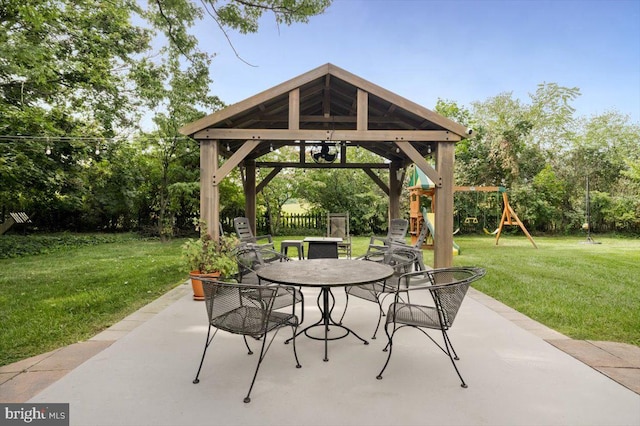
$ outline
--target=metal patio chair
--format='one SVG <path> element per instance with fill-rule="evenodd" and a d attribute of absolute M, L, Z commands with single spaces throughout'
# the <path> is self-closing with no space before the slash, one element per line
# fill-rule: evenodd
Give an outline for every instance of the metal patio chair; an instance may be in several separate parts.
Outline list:
<path fill-rule="evenodd" d="M 209 325 L 205 344 L 201 360 L 193 384 L 199 383 L 199 377 L 207 351 L 218 331 L 222 330 L 245 337 L 245 344 L 247 336 L 262 340 L 261 349 L 256 368 L 248 391 L 244 403 L 250 402 L 250 395 L 262 362 L 280 328 L 291 327 L 293 334 L 293 350 L 297 368 L 301 368 L 296 351 L 295 337 L 299 323 L 295 308 L 296 303 L 291 303 L 292 308 L 290 312 L 277 312 L 272 309 L 277 293 L 281 290 L 290 292 L 293 299 L 293 292 L 291 288 L 276 286 L 261 286 L 232 283 L 204 279 L 203 284 Z M 267 346 L 267 333 L 275 331 Z M 249 348 L 249 355 L 253 353 Z"/>
<path fill-rule="evenodd" d="M 262 248 L 252 245 L 243 244 L 235 249 L 234 254 L 238 268 L 237 281 L 243 284 L 258 285 L 273 285 L 271 283 L 260 280 L 255 271 L 264 267 L 268 267 L 270 263 L 281 261 L 291 261 L 288 257 L 276 251 L 265 248 Z M 304 298 L 302 293 L 299 288 L 293 287 L 285 289 L 280 288 L 275 295 L 275 299 L 273 309 L 276 310 L 289 306 L 293 303 L 301 303 L 300 313 L 301 317 L 301 324 L 304 319 Z"/>
<path fill-rule="evenodd" d="M 275 249 L 273 240 L 272 236 L 268 234 L 259 236 L 254 236 L 249 220 L 245 217 L 236 217 L 233 221 L 236 232 L 241 243 L 247 244 L 251 244 L 256 245 L 262 248 L 269 248 L 273 250 Z M 260 242 L 265 241 L 267 242 Z"/>
<path fill-rule="evenodd" d="M 441 349 L 449 357 L 464 389 L 467 387 L 458 369 L 456 362 L 459 358 L 453 347 L 447 332 L 452 326 L 455 318 L 471 283 L 485 275 L 485 270 L 481 268 L 467 267 L 455 267 L 413 272 L 404 275 L 399 282 L 395 291 L 394 302 L 389 306 L 385 326 L 385 332 L 388 338 L 388 343 L 384 350 L 388 352 L 387 360 L 376 379 L 382 379 L 382 375 L 389 363 L 393 347 L 393 338 L 396 332 L 402 328 L 411 327 L 419 330 Z M 429 292 L 434 303 L 433 306 L 409 303 L 409 294 L 417 292 Z M 441 330 L 443 343 L 438 343 L 425 329 Z M 407 301 L 403 301 L 402 294 Z"/>
<path fill-rule="evenodd" d="M 387 250 L 383 255 L 381 262 L 377 259 L 380 255 L 376 254 L 374 259 L 369 259 L 366 255 L 358 259 L 365 261 L 376 261 L 387 264 L 393 267 L 394 273 L 391 277 L 384 281 L 377 282 L 361 285 L 345 287 L 346 300 L 345 307 L 339 323 L 341 323 L 346 313 L 349 301 L 349 297 L 352 296 L 376 303 L 378 306 L 378 318 L 376 327 L 373 334 L 372 339 L 376 339 L 376 335 L 380 325 L 381 319 L 384 314 L 384 310 L 382 304 L 387 296 L 394 293 L 398 285 L 399 280 L 407 273 L 413 270 L 413 266 L 417 263 L 415 251 L 398 248 L 398 249 Z"/>
<path fill-rule="evenodd" d="M 349 213 L 328 213 L 327 224 L 327 237 L 342 238 L 342 242 L 338 243 L 338 255 L 343 254 L 347 256 L 347 258 L 351 258 L 351 236 L 349 230 Z"/>

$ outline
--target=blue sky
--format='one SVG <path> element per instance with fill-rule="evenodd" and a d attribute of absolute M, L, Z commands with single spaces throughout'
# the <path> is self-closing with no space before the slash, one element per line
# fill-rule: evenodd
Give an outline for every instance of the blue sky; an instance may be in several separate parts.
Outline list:
<path fill-rule="evenodd" d="M 238 60 L 221 32 L 211 20 L 206 20 L 195 29 L 204 50 L 217 55 L 211 64 L 212 92 L 229 104 L 235 103 L 321 65 L 329 62 L 428 108 L 433 108 L 438 98 L 448 99 L 468 107 L 474 101 L 481 101 L 504 92 L 512 92 L 515 97 L 527 102 L 539 83 L 547 82 L 580 89 L 582 94 L 573 104 L 577 115 L 586 117 L 612 110 L 628 115 L 634 123 L 640 123 L 640 0 L 570 1 L 499 1 L 477 0 L 460 1 L 412 0 L 335 0 L 325 13 L 310 19 L 309 23 L 277 27 L 272 16 L 264 16 L 258 33 L 247 35 L 229 32 L 234 45 L 242 58 L 257 66 L 251 67 Z"/>

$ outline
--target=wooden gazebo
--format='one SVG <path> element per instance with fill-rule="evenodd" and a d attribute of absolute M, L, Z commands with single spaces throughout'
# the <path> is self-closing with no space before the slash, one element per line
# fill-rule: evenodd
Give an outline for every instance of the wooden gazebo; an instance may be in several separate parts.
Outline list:
<path fill-rule="evenodd" d="M 181 133 L 192 137 L 200 142 L 201 193 L 200 208 L 202 219 L 207 222 L 214 238 L 218 238 L 219 208 L 219 183 L 236 167 L 244 167 L 244 186 L 246 197 L 246 214 L 255 228 L 256 194 L 285 167 L 308 168 L 348 168 L 364 170 L 389 197 L 389 219 L 400 217 L 400 199 L 406 167 L 413 163 L 435 183 L 438 202 L 435 214 L 439 232 L 434 249 L 434 267 L 446 267 L 452 265 L 453 220 L 454 144 L 470 134 L 466 128 L 432 111 L 331 64 L 326 64 L 187 125 L 181 129 Z M 297 162 L 259 162 L 260 156 L 286 145 L 299 148 L 300 155 Z M 324 144 L 340 147 L 336 162 L 316 163 L 307 153 L 307 148 Z M 350 151 L 358 146 L 386 158 L 380 163 L 352 163 L 348 161 Z M 256 170 L 260 166 L 274 169 L 262 182 L 256 182 Z M 389 169 L 389 182 L 383 182 L 373 169 Z M 435 157 L 435 168 L 425 159 L 429 155 Z M 226 158 L 223 164 L 219 164 L 220 156 Z"/>

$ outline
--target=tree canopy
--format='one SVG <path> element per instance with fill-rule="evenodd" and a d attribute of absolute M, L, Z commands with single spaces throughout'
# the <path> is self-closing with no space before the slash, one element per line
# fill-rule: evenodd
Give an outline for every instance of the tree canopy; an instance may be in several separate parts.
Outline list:
<path fill-rule="evenodd" d="M 199 163 L 197 142 L 180 136 L 178 129 L 185 124 L 225 106 L 209 89 L 215 67 L 215 53 L 200 45 L 191 28 L 200 20 L 210 20 L 212 31 L 222 31 L 231 42 L 230 32 L 257 33 L 262 18 L 269 14 L 280 25 L 303 23 L 329 8 L 331 0 L 111 0 L 107 2 L 95 0 L 7 0 L 0 3 L 0 195 L 3 211 L 25 211 L 34 216 L 36 227 L 45 230 L 139 230 L 166 237 L 192 228 L 192 220 L 198 217 Z M 615 110 L 590 117 L 577 117 L 572 104 L 580 95 L 580 89 L 551 83 L 538 84 L 526 100 L 502 92 L 464 107 L 453 100 L 438 100 L 435 111 L 475 130 L 474 137 L 456 144 L 456 185 L 507 186 L 512 203 L 530 230 L 541 232 L 571 232 L 580 230 L 585 219 L 585 181 L 588 176 L 592 192 L 592 229 L 640 234 L 640 126 Z M 350 212 L 352 233 L 375 233 L 386 224 L 387 199 L 364 172 L 349 170 L 290 170 L 281 171 L 259 195 L 260 208 L 268 214 L 276 231 L 282 205 L 292 198 L 306 200 L 316 212 Z M 241 172 L 237 170 L 221 184 L 222 215 L 240 216 L 244 205 Z M 495 202 L 460 197 L 455 198 L 458 214 L 494 206 Z M 354 152 L 350 161 L 374 161 L 369 151 Z M 152 116 L 153 130 L 144 130 L 139 127 L 143 113 Z M 298 154 L 284 150 L 269 155 L 284 158 Z"/>

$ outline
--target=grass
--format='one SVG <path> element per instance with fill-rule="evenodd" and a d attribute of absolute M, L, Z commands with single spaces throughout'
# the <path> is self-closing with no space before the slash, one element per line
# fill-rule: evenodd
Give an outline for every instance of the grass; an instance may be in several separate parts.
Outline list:
<path fill-rule="evenodd" d="M 476 265 L 487 267 L 487 276 L 476 283 L 474 287 L 526 315 L 564 334 L 576 339 L 615 341 L 640 345 L 640 287 L 637 282 L 640 275 L 640 240 L 605 237 L 597 237 L 598 245 L 580 244 L 585 240 L 577 237 L 554 237 L 536 238 L 537 250 L 523 237 L 508 236 L 500 238 L 500 245 L 496 246 L 492 238 L 474 237 L 455 238 L 462 250 L 462 256 L 454 257 L 454 265 Z"/>
<path fill-rule="evenodd" d="M 180 246 L 184 240 L 177 239 L 167 244 L 151 241 L 132 239 L 75 248 L 60 249 L 50 253 L 0 260 L 0 366 L 91 337 L 185 280 L 187 275 L 180 259 Z M 637 282 L 640 272 L 640 240 L 597 236 L 600 245 L 584 245 L 579 237 L 536 237 L 537 250 L 522 236 L 502 235 L 499 246 L 488 236 L 456 236 L 455 240 L 461 247 L 463 255 L 454 257 L 454 265 L 473 265 L 485 267 L 488 271 L 486 277 L 474 284 L 476 288 L 546 325 L 573 338 L 625 342 L 640 346 L 640 287 Z M 353 238 L 353 256 L 364 254 L 368 243 L 368 237 Z M 425 263 L 432 265 L 432 252 L 424 250 Z M 277 248 L 281 239 L 302 239 L 302 237 L 275 237 Z"/>
<path fill-rule="evenodd" d="M 153 300 L 185 280 L 186 274 L 180 260 L 180 239 L 164 245 L 154 241 L 131 239 L 126 241 L 62 250 L 47 254 L 0 260 L 0 315 L 2 326 L 0 330 L 0 365 L 4 365 L 69 344 L 87 339 Z"/>

